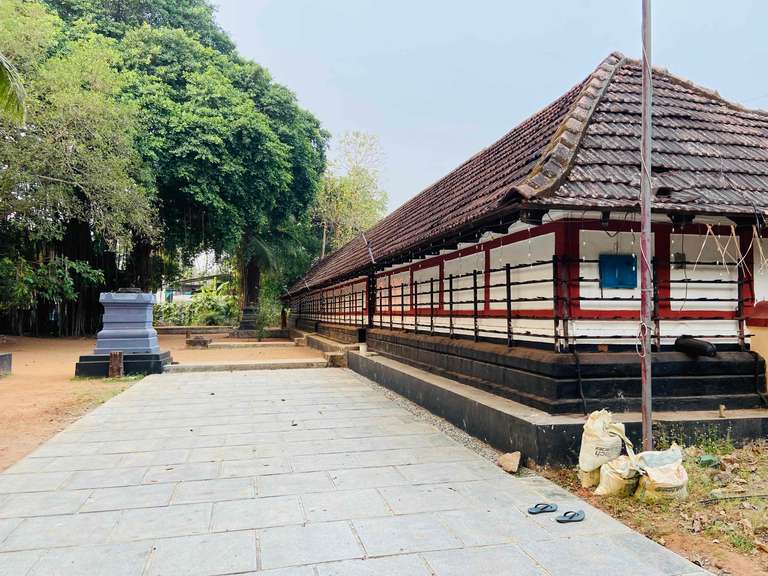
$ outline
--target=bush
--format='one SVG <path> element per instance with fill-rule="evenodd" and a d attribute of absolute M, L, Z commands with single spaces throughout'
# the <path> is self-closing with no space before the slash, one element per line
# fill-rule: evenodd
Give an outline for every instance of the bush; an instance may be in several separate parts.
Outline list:
<path fill-rule="evenodd" d="M 154 324 L 189 326 L 196 325 L 233 326 L 239 321 L 239 307 L 237 298 L 229 293 L 229 283 L 217 284 L 213 282 L 203 287 L 199 292 L 193 295 L 191 301 L 181 302 L 162 303 L 155 306 L 154 311 Z"/>

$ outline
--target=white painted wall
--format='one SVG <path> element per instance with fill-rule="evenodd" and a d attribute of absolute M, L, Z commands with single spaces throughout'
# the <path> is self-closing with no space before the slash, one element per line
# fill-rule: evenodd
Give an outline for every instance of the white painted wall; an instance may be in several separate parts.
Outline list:
<path fill-rule="evenodd" d="M 505 265 L 528 265 L 510 270 L 512 283 L 540 279 L 540 283 L 512 287 L 512 298 L 531 298 L 526 302 L 513 302 L 512 310 L 553 309 L 552 257 L 555 249 L 555 233 L 550 233 L 494 248 L 490 252 L 490 268 L 499 270 L 490 274 L 490 310 L 500 312 L 506 309 Z M 439 265 L 413 271 L 413 279 L 420 283 L 418 303 L 422 314 L 416 320 L 412 315 L 412 295 L 411 272 L 406 265 L 389 269 L 395 273 L 377 278 L 378 292 L 376 325 L 390 327 L 388 285 L 392 287 L 391 326 L 412 329 L 417 324 L 420 331 L 448 334 L 451 321 L 433 313 L 430 327 L 429 300 L 429 280 L 434 277 L 434 288 L 439 290 Z M 720 246 L 710 237 L 674 234 L 670 238 L 670 260 L 676 252 L 685 252 L 687 260 L 719 263 L 689 265 L 684 269 L 671 268 L 671 279 L 720 280 L 736 280 L 738 275 L 734 265 L 741 257 L 735 242 L 725 237 L 719 238 Z M 483 298 L 485 278 L 485 252 L 479 252 L 445 260 L 443 294 L 445 311 L 449 308 L 448 277 L 454 275 L 454 310 L 466 315 L 453 317 L 453 332 L 471 336 L 474 332 L 474 319 L 466 313 L 473 311 L 472 272 L 477 269 L 478 298 Z M 737 298 L 737 285 L 724 283 L 711 285 L 672 283 L 670 296 L 689 300 L 671 302 L 672 311 L 733 310 L 737 302 L 711 302 L 712 298 Z M 572 340 L 581 344 L 611 343 L 632 345 L 636 340 L 638 321 L 632 319 L 572 320 L 569 324 L 569 335 L 585 337 Z M 582 230 L 578 234 L 582 260 L 598 260 L 601 254 L 635 254 L 639 258 L 639 235 L 630 232 L 608 233 L 604 231 Z M 671 344 L 678 335 L 719 336 L 716 343 L 737 342 L 738 324 L 736 320 L 663 320 L 661 321 L 662 344 Z M 639 313 L 640 281 L 638 269 L 637 289 L 601 289 L 598 282 L 581 282 L 580 292 L 583 297 L 603 299 L 580 301 L 583 310 L 625 310 Z M 553 345 L 554 323 L 552 319 L 512 319 L 513 337 L 518 340 L 542 342 Z M 765 259 L 761 259 L 759 249 L 755 243 L 755 287 L 757 300 L 768 300 L 768 238 L 760 242 Z M 506 317 L 482 318 L 478 318 L 478 332 L 481 337 L 506 338 Z M 365 278 L 360 277 L 352 286 L 323 290 L 324 295 L 350 294 L 353 290 L 362 293 L 357 299 L 361 310 L 365 305 Z M 579 275 L 584 278 L 599 280 L 598 263 L 580 262 Z M 366 321 L 362 316 L 349 313 L 338 318 L 351 323 Z M 510 228 L 510 232 L 530 230 L 530 226 L 518 222 Z M 636 301 L 611 301 L 612 297 L 632 298 Z M 434 307 L 439 305 L 439 295 L 435 294 Z M 707 297 L 710 301 L 693 301 Z M 464 243 L 461 248 L 472 246 Z"/>
<path fill-rule="evenodd" d="M 585 260 L 597 260 L 601 254 L 635 254 L 637 258 L 637 289 L 607 289 L 601 288 L 599 282 L 584 282 L 580 283 L 581 308 L 587 310 L 640 310 L 640 280 L 639 265 L 640 261 L 639 242 L 639 235 L 628 232 L 618 232 L 608 233 L 604 231 L 581 230 L 579 234 L 580 250 L 580 259 Z M 587 279 L 599 279 L 599 263 L 581 262 L 579 266 L 581 277 Z M 638 301 L 618 301 L 604 300 L 606 298 L 634 298 Z M 602 300 L 587 300 L 583 298 L 597 298 Z"/>
<path fill-rule="evenodd" d="M 509 263 L 512 267 L 525 263 L 526 267 L 510 269 L 510 278 L 512 285 L 511 293 L 512 299 L 537 299 L 532 301 L 511 303 L 514 310 L 548 309 L 552 307 L 553 289 L 553 281 L 552 259 L 555 249 L 555 235 L 550 233 L 492 249 L 490 253 L 491 270 L 502 268 Z M 490 291 L 491 309 L 506 310 L 506 270 L 491 273 L 490 283 L 492 287 Z M 535 284 L 515 285 L 515 282 L 540 281 Z"/>
<path fill-rule="evenodd" d="M 698 262 L 700 264 L 689 264 L 682 268 L 671 267 L 670 276 L 671 284 L 670 295 L 673 299 L 671 306 L 672 311 L 719 310 L 735 310 L 738 293 L 738 284 L 718 284 L 676 283 L 676 281 L 694 280 L 698 281 L 705 280 L 715 282 L 736 282 L 738 278 L 737 262 L 741 259 L 737 243 L 727 237 L 673 234 L 670 238 L 670 259 L 676 253 L 685 253 L 687 261 Z M 713 299 L 733 299 L 733 302 L 695 301 L 700 298 Z"/>
<path fill-rule="evenodd" d="M 485 282 L 484 272 L 485 268 L 485 253 L 481 251 L 465 256 L 444 261 L 444 301 L 447 309 L 450 296 L 448 289 L 449 285 L 449 276 L 453 274 L 453 310 L 464 311 L 470 311 L 474 309 L 473 303 L 474 293 L 474 279 L 472 275 L 473 271 L 477 269 L 477 292 L 479 300 L 483 298 Z"/>

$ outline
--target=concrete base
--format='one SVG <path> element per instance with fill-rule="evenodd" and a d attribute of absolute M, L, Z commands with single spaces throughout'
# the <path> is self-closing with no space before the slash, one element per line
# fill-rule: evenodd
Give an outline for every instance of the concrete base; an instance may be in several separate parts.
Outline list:
<path fill-rule="evenodd" d="M 0 353 L 0 376 L 10 375 L 12 370 L 12 353 Z"/>
<path fill-rule="evenodd" d="M 469 433 L 505 452 L 520 450 L 525 458 L 529 458 L 540 465 L 571 465 L 577 462 L 585 416 L 572 414 L 551 415 L 543 411 L 379 355 L 348 351 L 347 356 L 349 368 L 413 401 Z M 705 438 L 729 436 L 736 444 L 768 435 L 768 409 L 728 410 L 725 418 L 719 418 L 717 411 L 680 412 L 658 412 L 654 414 L 654 435 L 669 441 L 675 440 L 683 444 L 690 444 Z M 614 415 L 616 419 L 625 422 L 628 436 L 639 445 L 641 429 L 640 413 L 627 412 Z"/>
<path fill-rule="evenodd" d="M 173 374 L 180 373 L 205 372 L 241 371 L 252 370 L 270 370 L 306 368 L 324 368 L 328 366 L 328 360 L 303 360 L 299 359 L 291 360 L 287 359 L 278 361 L 257 361 L 233 362 L 217 364 L 216 363 L 202 364 L 172 364 L 165 367 L 164 372 Z"/>
<path fill-rule="evenodd" d="M 165 366 L 169 365 L 172 361 L 170 352 L 166 351 L 160 353 L 146 354 L 125 354 L 123 362 L 125 375 L 148 374 L 157 374 L 162 373 Z M 107 377 L 109 372 L 109 354 L 82 355 L 76 365 L 75 377 Z"/>

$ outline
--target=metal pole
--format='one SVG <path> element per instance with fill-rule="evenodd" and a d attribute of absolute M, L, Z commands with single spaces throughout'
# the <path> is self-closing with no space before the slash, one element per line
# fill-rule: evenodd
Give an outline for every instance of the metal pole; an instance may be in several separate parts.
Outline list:
<path fill-rule="evenodd" d="M 653 292 L 650 267 L 651 249 L 651 170 L 652 132 L 652 79 L 651 56 L 651 0 L 642 0 L 642 83 L 641 180 L 640 202 L 641 214 L 640 254 L 641 280 L 641 312 L 639 336 L 640 340 L 642 391 L 641 409 L 642 413 L 642 441 L 644 450 L 653 450 L 652 425 L 652 375 L 651 352 L 652 300 Z"/>

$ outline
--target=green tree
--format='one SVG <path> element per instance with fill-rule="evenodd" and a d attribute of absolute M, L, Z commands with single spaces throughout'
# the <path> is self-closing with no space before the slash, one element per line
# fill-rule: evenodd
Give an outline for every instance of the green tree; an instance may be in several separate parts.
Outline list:
<path fill-rule="evenodd" d="M 117 256 L 129 249 L 134 236 L 154 236 L 156 224 L 152 191 L 145 186 L 141 161 L 134 148 L 138 122 L 135 106 L 123 99 L 124 77 L 118 71 L 121 59 L 113 41 L 93 32 L 86 26 L 77 26 L 64 35 L 60 20 L 40 6 L 18 0 L 6 0 L 3 4 L 5 34 L 0 37 L 0 51 L 16 56 L 28 79 L 28 125 L 23 128 L 0 122 L 0 161 L 5 167 L 0 174 L 0 255 L 20 263 L 15 276 L 22 284 L 29 279 L 55 277 L 51 269 L 72 279 L 74 290 L 65 290 L 56 297 L 48 297 L 43 289 L 29 292 L 38 296 L 36 314 L 19 311 L 24 321 L 54 317 L 58 332 L 78 334 L 98 327 L 97 286 L 105 280 L 110 285 L 117 281 Z M 25 34 L 41 22 L 34 35 Z M 90 274 L 90 270 L 104 270 L 108 273 Z"/>
<path fill-rule="evenodd" d="M 300 108 L 292 92 L 274 83 L 264 68 L 239 56 L 227 35 L 217 26 L 209 0 L 1 0 L 0 5 L 0 49 L 26 79 L 28 126 L 23 130 L 4 120 L 0 127 L 0 257 L 27 262 L 14 275 L 65 260 L 76 289 L 54 302 L 66 301 L 61 313 L 54 313 L 41 295 L 35 314 L 24 315 L 29 322 L 52 317 L 60 324 L 64 315 L 71 319 L 64 333 L 90 331 L 98 326 L 97 286 L 109 290 L 128 283 L 150 290 L 179 272 L 204 250 L 239 258 L 245 295 L 242 304 L 258 304 L 261 270 L 271 270 L 270 279 L 297 274 L 316 243 L 307 216 L 324 173 L 327 136 L 314 116 Z M 301 231 L 295 258 L 283 248 L 286 229 Z M 264 246 L 282 262 L 278 269 L 269 263 Z M 88 275 L 86 265 L 102 276 Z"/>
<path fill-rule="evenodd" d="M 37 64 L 54 40 L 59 30 L 59 19 L 37 3 L 23 3 L 15 1 L 2 1 L 0 5 L 0 44 L 3 48 L 0 58 L 0 113 L 9 121 L 18 124 L 24 121 L 26 114 L 25 100 L 26 94 L 19 71 L 26 74 Z M 20 18 L 31 27 L 23 30 L 19 25 Z"/>
<path fill-rule="evenodd" d="M 374 224 L 385 215 L 388 198 L 386 192 L 379 186 L 379 178 L 382 161 L 382 152 L 377 138 L 369 134 L 358 132 L 345 133 L 340 139 L 338 151 L 334 162 L 330 163 L 328 170 L 325 174 L 313 208 L 315 216 L 322 230 L 321 258 L 325 257 L 327 251 L 334 251 Z"/>
<path fill-rule="evenodd" d="M 24 123 L 26 110 L 24 105 L 24 101 L 26 94 L 17 70 L 9 60 L 0 52 L 0 114 L 12 121 L 18 123 Z"/>
<path fill-rule="evenodd" d="M 145 24 L 158 28 L 163 27 L 182 29 L 205 45 L 225 53 L 232 52 L 235 46 L 228 36 L 215 21 L 215 7 L 206 0 L 45 0 L 63 19 L 70 23 L 83 19 L 91 20 L 95 24 L 97 32 L 113 38 L 121 38 L 130 30 Z"/>
<path fill-rule="evenodd" d="M 257 64 L 218 53 L 181 30 L 155 29 L 145 25 L 127 33 L 123 42 L 128 68 L 139 73 L 132 94 L 139 104 L 147 130 L 140 146 L 146 159 L 154 168 L 164 230 L 164 249 L 190 258 L 205 250 L 239 255 L 243 310 L 250 317 L 257 311 L 262 269 L 269 266 L 265 256 L 287 221 L 300 220 L 313 200 L 324 168 L 326 135 L 315 118 L 298 106 L 292 93 L 271 81 L 267 72 Z"/>

